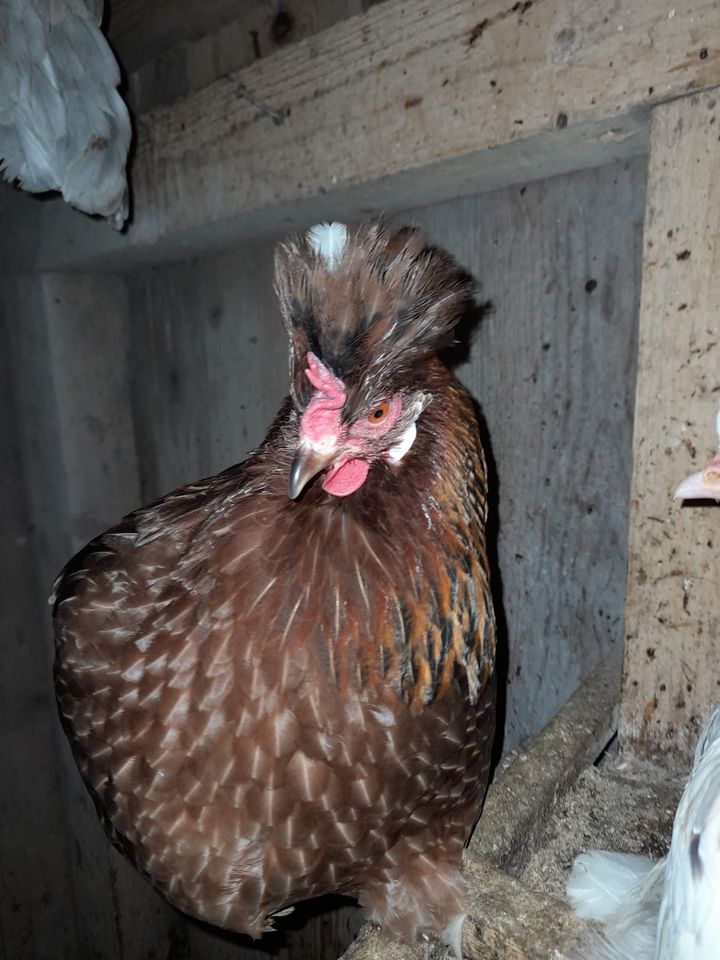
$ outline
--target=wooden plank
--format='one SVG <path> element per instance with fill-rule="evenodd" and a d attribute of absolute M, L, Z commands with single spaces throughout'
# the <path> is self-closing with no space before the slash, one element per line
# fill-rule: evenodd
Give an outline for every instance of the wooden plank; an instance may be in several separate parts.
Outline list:
<path fill-rule="evenodd" d="M 51 682 L 53 646 L 47 601 L 54 578 L 74 546 L 68 517 L 60 423 L 61 413 L 55 400 L 52 349 L 52 329 L 47 312 L 54 296 L 48 298 L 43 279 L 22 277 L 6 285 L 3 307 L 9 322 L 9 351 L 12 361 L 14 407 L 19 411 L 18 428 L 23 478 L 32 524 L 28 542 L 34 557 L 37 582 L 25 586 L 41 619 L 39 626 L 44 655 L 42 663 L 46 693 L 45 706 L 57 768 L 54 790 L 55 801 L 63 813 L 62 837 L 69 851 L 67 863 L 73 903 L 71 916 L 72 932 L 60 925 L 55 933 L 38 928 L 37 935 L 47 939 L 35 956 L 96 955 L 103 960 L 123 960 L 115 922 L 109 874 L 108 845 L 97 823 L 91 801 L 79 779 L 57 717 Z M 37 774 L 28 766 L 9 794 L 20 800 L 24 791 L 34 790 Z M 44 860 L 35 864 L 31 879 L 42 890 L 46 868 Z M 30 823 L 26 836 L 32 844 L 34 835 Z M 32 869 L 33 859 L 27 858 L 26 867 Z"/>
<path fill-rule="evenodd" d="M 641 264 L 645 166 L 642 157 L 626 167 L 615 165 L 409 212 L 406 216 L 420 223 L 434 241 L 449 248 L 480 282 L 479 300 L 491 304 L 483 319 L 464 335 L 471 345 L 456 354 L 458 373 L 478 401 L 485 421 L 491 466 L 492 548 L 495 553 L 495 593 L 499 600 L 503 663 L 508 685 L 501 691 L 505 750 L 515 749 L 544 726 L 603 657 L 621 656 L 626 575 L 627 506 L 631 469 L 636 339 Z"/>
<path fill-rule="evenodd" d="M 36 265 L 63 267 L 112 259 L 116 265 L 152 258 L 178 258 L 213 244 L 224 245 L 328 216 L 346 218 L 380 208 L 395 210 L 585 167 L 644 152 L 645 107 L 720 82 L 720 48 L 709 43 L 720 22 L 720 0 L 696 0 L 672 10 L 664 0 L 634 5 L 631 14 L 614 1 L 553 0 L 508 6 L 508 0 L 451 0 L 445 4 L 419 0 L 410 18 L 405 0 L 390 0 L 226 77 L 174 104 L 139 118 L 133 169 L 134 222 L 125 237 L 111 237 L 108 229 L 44 211 L 42 231 L 27 233 L 19 221 L 13 249 Z M 279 125 L 246 99 L 243 89 L 285 118 Z"/>
<path fill-rule="evenodd" d="M 143 501 L 149 501 L 175 487 L 219 471 L 240 460 L 261 441 L 287 390 L 287 340 L 275 299 L 272 275 L 272 246 L 264 245 L 253 248 L 234 249 L 178 268 L 167 268 L 138 276 L 131 281 L 130 365 L 133 371 L 133 398 Z"/>
<path fill-rule="evenodd" d="M 642 753 L 677 753 L 688 757 L 704 720 L 720 698 L 720 627 L 717 566 L 718 510 L 710 506 L 681 506 L 671 500 L 674 488 L 686 474 L 702 468 L 716 447 L 714 423 L 720 391 L 720 244 L 717 231 L 717 211 L 720 207 L 720 150 L 718 146 L 720 111 L 715 93 L 704 93 L 659 108 L 653 113 L 646 212 L 634 444 L 634 466 L 631 496 L 626 619 L 625 672 L 621 730 L 623 747 Z"/>
<path fill-rule="evenodd" d="M 91 956 L 103 960 L 116 960 L 149 955 L 166 956 L 172 944 L 178 942 L 177 916 L 134 871 L 119 867 L 76 769 L 55 712 L 51 680 L 52 643 L 47 599 L 55 575 L 76 548 L 139 502 L 137 468 L 130 414 L 125 329 L 127 306 L 124 284 L 117 276 L 69 276 L 19 277 L 3 301 L 8 316 L 14 392 L 25 487 L 34 524 L 30 539 L 39 584 L 27 585 L 35 610 L 45 611 L 40 636 L 45 647 L 43 697 L 37 708 L 50 724 L 58 767 L 50 798 L 65 813 L 62 837 L 69 851 L 65 858 L 74 908 L 54 931 L 47 931 L 39 918 L 36 936 L 45 938 L 43 948 L 27 956 Z M 26 792 L 37 789 L 38 773 L 28 761 L 9 794 L 17 803 Z M 37 890 L 43 894 L 49 869 L 46 856 L 26 859 L 25 870 L 32 870 Z M 38 823 L 23 836 L 30 849 L 43 834 Z M 33 688 L 29 683 L 24 693 L 32 696 Z"/>
<path fill-rule="evenodd" d="M 75 853 L 70 836 L 66 833 L 63 806 L 58 800 L 58 728 L 51 682 L 52 649 L 47 636 L 46 604 L 38 603 L 37 560 L 33 548 L 32 527 L 25 486 L 19 434 L 21 411 L 12 390 L 14 352 L 10 349 L 15 321 L 9 287 L 6 283 L 0 293 L 0 335 L 4 346 L 0 354 L 0 448 L 3 453 L 3 468 L 0 474 L 0 576 L 3 598 L 0 607 L 0 767 L 2 774 L 0 785 L 0 932 L 0 956 L 15 960 L 36 960 L 40 957 L 80 957 L 75 926 L 75 905 L 71 875 Z M 62 944 L 62 951 L 49 952 L 52 944 Z"/>
<path fill-rule="evenodd" d="M 551 721 L 514 760 L 504 774 L 490 787 L 483 812 L 469 846 L 468 856 L 472 859 L 516 874 L 526 865 L 546 827 L 547 822 L 558 799 L 571 788 L 582 770 L 594 762 L 617 731 L 620 669 L 618 658 L 611 658 L 599 666 L 585 681 Z"/>

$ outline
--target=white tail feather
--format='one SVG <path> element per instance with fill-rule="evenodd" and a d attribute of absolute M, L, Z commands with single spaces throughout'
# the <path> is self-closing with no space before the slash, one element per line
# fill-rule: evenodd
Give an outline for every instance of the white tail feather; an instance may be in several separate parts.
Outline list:
<path fill-rule="evenodd" d="M 641 856 L 594 851 L 578 856 L 575 860 L 566 890 L 568 898 L 578 916 L 606 922 L 624 910 L 629 895 L 635 894 L 653 867 L 653 861 Z"/>

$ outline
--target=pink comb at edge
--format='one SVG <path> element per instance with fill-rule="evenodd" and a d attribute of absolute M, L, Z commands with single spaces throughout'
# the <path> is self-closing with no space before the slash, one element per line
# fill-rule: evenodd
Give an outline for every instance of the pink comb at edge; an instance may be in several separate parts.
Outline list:
<path fill-rule="evenodd" d="M 332 373 L 311 351 L 307 353 L 307 366 L 305 373 L 310 383 L 328 399 L 328 408 L 332 402 L 333 408 L 337 409 L 343 406 L 346 400 L 345 388 L 343 382 Z"/>

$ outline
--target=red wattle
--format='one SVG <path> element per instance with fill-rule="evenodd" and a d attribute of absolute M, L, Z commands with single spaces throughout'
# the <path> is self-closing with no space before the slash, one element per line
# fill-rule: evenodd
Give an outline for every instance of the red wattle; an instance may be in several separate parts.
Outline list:
<path fill-rule="evenodd" d="M 324 490 L 332 495 L 340 497 L 347 496 L 357 491 L 366 480 L 370 466 L 368 461 L 361 459 L 352 459 L 346 461 L 339 466 L 331 470 L 326 476 L 322 485 Z"/>

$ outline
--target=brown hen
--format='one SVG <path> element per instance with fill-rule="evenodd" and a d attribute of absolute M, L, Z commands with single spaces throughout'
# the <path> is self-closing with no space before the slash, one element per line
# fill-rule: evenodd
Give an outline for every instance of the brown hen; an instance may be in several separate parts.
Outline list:
<path fill-rule="evenodd" d="M 324 225 L 278 248 L 275 283 L 290 340 L 291 391 L 261 446 L 241 465 L 171 493 L 90 542 L 65 568 L 55 588 L 56 680 L 60 713 L 78 765 L 112 841 L 171 903 L 195 917 L 257 938 L 272 927 L 273 915 L 302 900 L 333 892 L 354 895 L 389 936 L 411 942 L 426 933 L 441 936 L 458 950 L 466 894 L 458 864 L 486 788 L 493 731 L 495 634 L 485 547 L 486 493 L 485 467 L 471 398 L 437 356 L 471 297 L 471 280 L 446 253 L 428 245 L 415 230 L 371 223 L 350 234 L 341 224 Z"/>

